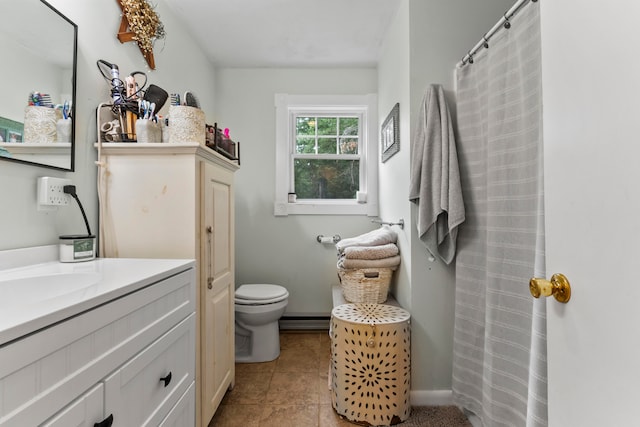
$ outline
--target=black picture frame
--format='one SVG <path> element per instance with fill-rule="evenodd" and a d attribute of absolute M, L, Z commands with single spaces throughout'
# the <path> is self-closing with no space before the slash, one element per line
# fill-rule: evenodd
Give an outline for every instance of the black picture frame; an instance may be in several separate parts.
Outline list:
<path fill-rule="evenodd" d="M 381 126 L 381 159 L 383 163 L 385 162 L 399 151 L 400 147 L 399 128 L 399 103 L 396 103 Z"/>

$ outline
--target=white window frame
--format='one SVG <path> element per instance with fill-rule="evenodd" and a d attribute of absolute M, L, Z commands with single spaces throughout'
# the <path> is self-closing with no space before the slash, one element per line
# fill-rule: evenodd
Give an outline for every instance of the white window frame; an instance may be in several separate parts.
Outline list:
<path fill-rule="evenodd" d="M 378 187 L 377 183 L 378 167 L 377 95 L 373 94 L 359 95 L 301 95 L 275 94 L 276 118 L 276 177 L 274 211 L 274 216 L 301 215 L 357 215 L 378 216 Z M 293 190 L 293 155 L 295 151 L 294 116 L 300 113 L 310 112 L 323 113 L 328 115 L 344 113 L 356 114 L 361 117 L 360 147 L 362 147 L 360 161 L 360 188 L 356 199 L 321 199 L 288 201 L 288 194 Z"/>

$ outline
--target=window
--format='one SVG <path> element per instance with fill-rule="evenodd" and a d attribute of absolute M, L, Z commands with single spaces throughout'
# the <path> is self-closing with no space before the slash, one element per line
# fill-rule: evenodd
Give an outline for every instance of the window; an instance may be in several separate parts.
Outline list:
<path fill-rule="evenodd" d="M 294 114 L 293 120 L 294 126 L 293 130 L 295 147 L 292 154 L 293 168 L 293 190 L 299 199 L 303 200 L 312 199 L 356 199 L 357 193 L 360 189 L 360 124 L 362 120 L 361 116 L 342 115 L 336 116 L 303 114 Z"/>
<path fill-rule="evenodd" d="M 310 96 L 277 94 L 276 99 L 276 194 L 274 214 L 278 216 L 292 214 L 359 214 L 377 216 L 377 134 L 375 122 L 377 116 L 375 95 L 351 96 Z M 288 199 L 289 193 L 296 193 L 295 202 Z"/>

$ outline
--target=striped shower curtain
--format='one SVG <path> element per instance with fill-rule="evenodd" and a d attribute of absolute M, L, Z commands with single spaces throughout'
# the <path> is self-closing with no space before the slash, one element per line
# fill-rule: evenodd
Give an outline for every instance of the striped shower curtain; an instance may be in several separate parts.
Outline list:
<path fill-rule="evenodd" d="M 528 283 L 531 277 L 545 277 L 543 207 L 541 77 L 539 3 L 528 3 L 511 20 L 511 28 L 498 31 L 490 41 L 490 48 L 481 50 L 472 62 L 457 69 L 458 154 L 467 221 L 460 228 L 457 244 L 453 382 L 454 402 L 481 418 L 484 426 L 547 426 L 546 377 L 546 301 L 533 299 L 529 294 Z"/>

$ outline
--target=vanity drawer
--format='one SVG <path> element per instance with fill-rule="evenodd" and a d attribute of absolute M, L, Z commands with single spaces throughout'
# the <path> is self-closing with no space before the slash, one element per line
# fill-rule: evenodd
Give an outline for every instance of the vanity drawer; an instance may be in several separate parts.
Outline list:
<path fill-rule="evenodd" d="M 195 311 L 194 269 L 190 269 L 40 331 L 0 348 L 0 425 L 4 427 L 15 426 L 19 427 L 39 425 L 75 399 L 80 391 L 89 389 L 162 335 Z"/>
<path fill-rule="evenodd" d="M 159 425 L 184 394 L 194 381 L 195 359 L 195 314 L 193 314 L 179 324 L 133 358 L 105 380 L 105 415 L 113 414 L 114 424 L 120 427 L 155 427 Z"/>
<path fill-rule="evenodd" d="M 195 382 L 193 382 L 189 388 L 167 416 L 162 422 L 159 427 L 186 427 L 195 425 Z"/>
<path fill-rule="evenodd" d="M 103 409 L 104 387 L 102 382 L 84 394 L 69 405 L 54 417 L 39 427 L 92 427 L 103 420 Z"/>

